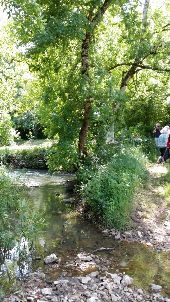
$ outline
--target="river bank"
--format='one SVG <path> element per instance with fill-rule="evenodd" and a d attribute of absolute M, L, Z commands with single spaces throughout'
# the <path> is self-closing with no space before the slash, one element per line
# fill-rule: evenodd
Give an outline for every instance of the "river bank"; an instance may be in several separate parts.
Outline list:
<path fill-rule="evenodd" d="M 22 288 L 9 297 L 2 300 L 5 302 L 44 302 L 48 301 L 55 302 L 103 302 L 103 301 L 110 302 L 115 302 L 119 301 L 124 302 L 132 302 L 137 301 L 142 302 L 159 301 L 170 302 L 170 299 L 167 297 L 163 297 L 160 293 L 161 287 L 152 283 L 151 288 L 151 292 L 149 293 L 133 285 L 133 279 L 127 275 L 123 274 L 112 274 L 105 272 L 101 274 L 97 270 L 85 276 L 67 277 L 63 277 L 58 279 L 51 284 L 51 283 L 45 281 L 45 275 L 41 272 L 37 272 L 31 275 L 27 281 L 22 283 Z"/>
<path fill-rule="evenodd" d="M 150 178 L 148 185 L 144 188 L 139 190 L 136 194 L 134 200 L 135 206 L 134 210 L 132 214 L 132 223 L 128 230 L 121 232 L 114 229 L 107 229 L 103 230 L 104 233 L 109 235 L 109 236 L 118 240 L 136 241 L 152 247 L 157 250 L 170 251 L 170 210 L 169 199 L 165 197 L 166 186 L 162 180 L 168 172 L 168 164 L 164 165 L 159 165 L 155 164 L 148 167 Z"/>
<path fill-rule="evenodd" d="M 60 221 L 63 214 L 56 215 L 58 209 L 55 207 L 55 214 L 50 219 L 51 223 L 48 229 L 52 229 L 53 234 L 47 232 L 47 238 L 43 239 L 48 247 L 48 253 L 57 249 L 62 260 L 57 263 L 51 264 L 42 268 L 43 255 L 38 254 L 37 256 L 35 271 L 31 273 L 16 283 L 13 294 L 0 301 L 7 302 L 42 302 L 49 301 L 56 302 L 71 301 L 69 302 L 78 301 L 96 302 L 105 301 L 121 301 L 126 302 L 131 301 L 170 301 L 168 297 L 169 293 L 169 270 L 170 266 L 169 247 L 169 210 L 168 203 L 164 194 L 165 187 L 162 185 L 161 178 L 165 176 L 167 172 L 167 166 L 159 165 L 153 165 L 148 168 L 151 180 L 147 187 L 142 189 L 135 195 L 136 206 L 132 215 L 133 225 L 129 229 L 122 233 L 115 230 L 103 230 L 100 234 L 93 229 L 89 232 L 90 225 L 86 223 L 85 227 L 68 213 L 65 215 L 66 221 Z M 48 201 L 52 205 L 54 201 L 49 193 L 52 188 L 47 186 L 49 183 L 49 176 L 45 174 L 41 173 L 41 183 L 39 180 L 39 174 L 35 175 L 28 173 L 32 180 L 32 184 L 27 178 L 28 187 L 35 186 L 32 192 L 36 200 L 45 193 Z M 55 188 L 55 181 L 59 182 L 60 184 L 64 182 L 68 183 L 68 179 L 61 177 L 52 180 Z M 57 237 L 54 225 L 58 219 L 61 223 L 56 225 Z M 42 184 L 46 186 L 43 188 L 40 195 L 39 188 Z M 60 240 L 60 243 L 54 245 L 54 240 Z M 56 196 L 61 198 L 63 193 L 62 192 Z M 143 243 L 137 247 L 136 242 Z M 105 240 L 103 236 L 107 236 L 107 243 Z M 164 269 L 166 269 L 164 275 L 161 275 Z M 162 251 L 167 252 L 161 256 Z M 151 250 L 155 250 L 155 255 Z M 39 206 L 42 207 L 42 201 Z M 24 177 L 20 179 L 24 181 Z M 50 207 L 50 211 L 54 209 Z M 90 254 L 87 250 L 91 250 Z"/>

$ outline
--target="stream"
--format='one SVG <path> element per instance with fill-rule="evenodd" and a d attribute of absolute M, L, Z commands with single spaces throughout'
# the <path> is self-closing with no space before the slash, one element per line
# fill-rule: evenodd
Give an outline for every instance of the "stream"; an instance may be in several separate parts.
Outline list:
<path fill-rule="evenodd" d="M 75 199 L 77 198 L 74 193 L 73 187 L 74 175 L 66 174 L 51 175 L 45 171 L 16 170 L 10 173 L 11 177 L 18 182 L 27 186 L 28 202 L 33 203 L 34 207 L 44 211 L 45 215 L 45 227 L 36 240 L 36 251 L 33 257 L 28 257 L 28 260 L 19 264 L 17 257 L 12 257 L 10 260 L 15 270 L 16 277 L 21 277 L 41 268 L 46 275 L 46 279 L 50 282 L 62 275 L 73 276 L 84 275 L 97 269 L 93 267 L 81 268 L 76 265 L 76 257 L 78 253 L 92 254 L 97 257 L 101 271 L 107 270 L 109 272 L 124 272 L 134 278 L 134 282 L 138 287 L 146 289 L 152 283 L 161 285 L 165 294 L 170 294 L 170 253 L 154 251 L 151 247 L 146 247 L 145 245 L 138 243 L 115 240 L 103 234 L 91 223 L 83 219 L 77 212 L 75 208 Z M 44 258 L 54 252 L 61 260 L 59 267 L 54 265 L 49 266 L 44 264 Z M 4 279 L 5 264 L 0 265 L 0 281 Z"/>

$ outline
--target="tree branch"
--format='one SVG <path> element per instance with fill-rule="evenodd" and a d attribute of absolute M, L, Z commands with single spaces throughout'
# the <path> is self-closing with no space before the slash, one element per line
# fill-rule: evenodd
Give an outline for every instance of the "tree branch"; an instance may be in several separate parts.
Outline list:
<path fill-rule="evenodd" d="M 145 69 L 157 71 L 162 72 L 170 72 L 170 69 L 168 68 L 164 68 L 152 66 L 140 64 L 138 64 L 138 67 L 142 68 L 140 69 Z"/>
<path fill-rule="evenodd" d="M 162 29 L 162 31 L 165 31 L 170 30 L 170 23 L 166 24 Z"/>
<path fill-rule="evenodd" d="M 111 67 L 109 70 L 110 71 L 118 67 L 123 66 L 130 66 L 134 63 L 132 62 L 130 63 L 119 63 Z"/>
<path fill-rule="evenodd" d="M 138 63 L 139 64 L 136 64 L 137 69 L 138 67 L 141 68 L 137 71 L 144 69 L 148 69 L 156 71 L 165 72 L 170 72 L 170 69 L 168 68 L 164 68 L 153 66 L 146 65 Z M 117 67 L 126 66 L 131 66 L 135 64 L 133 63 L 120 63 L 118 64 L 117 64 L 111 67 L 109 70 L 110 71 L 117 68 Z"/>
<path fill-rule="evenodd" d="M 93 30 L 98 24 L 101 20 L 104 14 L 110 5 L 113 0 L 105 0 L 103 4 L 99 9 L 96 14 L 91 21 L 92 25 Z"/>

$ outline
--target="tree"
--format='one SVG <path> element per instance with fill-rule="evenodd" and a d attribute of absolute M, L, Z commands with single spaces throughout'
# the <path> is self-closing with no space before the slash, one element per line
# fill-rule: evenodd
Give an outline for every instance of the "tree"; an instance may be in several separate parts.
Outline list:
<path fill-rule="evenodd" d="M 168 70 L 168 33 L 169 26 L 163 13 L 150 8 L 149 1 L 145 1 L 143 8 L 138 1 L 121 1 L 117 2 L 108 0 L 78 1 L 59 1 L 39 0 L 35 1 L 9 0 L 4 3 L 8 12 L 13 16 L 15 27 L 19 36 L 20 42 L 25 46 L 25 55 L 32 71 L 38 72 L 42 89 L 42 101 L 40 105 L 41 116 L 49 135 L 59 137 L 60 150 L 64 147 L 69 150 L 73 146 L 77 146 L 79 155 L 88 153 L 95 150 L 99 143 L 104 142 L 108 130 L 113 121 L 122 128 L 122 116 L 125 121 L 124 114 L 128 108 L 128 104 L 134 93 L 136 87 L 146 85 L 147 71 L 150 76 L 160 75 L 161 80 L 165 82 Z"/>

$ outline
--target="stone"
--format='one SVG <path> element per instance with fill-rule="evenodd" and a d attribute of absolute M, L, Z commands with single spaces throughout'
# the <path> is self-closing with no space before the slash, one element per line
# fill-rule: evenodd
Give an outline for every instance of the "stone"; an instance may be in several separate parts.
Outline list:
<path fill-rule="evenodd" d="M 41 291 L 42 294 L 46 296 L 48 295 L 52 295 L 52 288 L 42 288 Z"/>
<path fill-rule="evenodd" d="M 151 284 L 151 289 L 153 292 L 157 292 L 156 293 L 161 291 L 162 290 L 162 286 L 154 284 Z"/>
<path fill-rule="evenodd" d="M 87 302 L 99 302 L 100 301 L 97 296 L 98 295 L 92 295 L 88 300 L 87 298 Z"/>
<path fill-rule="evenodd" d="M 143 294 L 143 290 L 142 289 L 138 289 L 138 293 L 141 294 Z"/>
<path fill-rule="evenodd" d="M 101 293 L 100 291 L 100 296 L 102 299 L 102 301 L 110 301 L 109 296 L 105 293 L 107 292 L 102 291 Z"/>
<path fill-rule="evenodd" d="M 51 296 L 51 302 L 58 302 L 59 301 L 57 297 L 53 296 L 52 298 Z"/>
<path fill-rule="evenodd" d="M 47 264 L 55 263 L 59 261 L 58 256 L 57 258 L 56 254 L 52 253 L 54 254 L 52 254 L 48 256 L 44 259 L 44 263 Z"/>
<path fill-rule="evenodd" d="M 114 283 L 119 284 L 121 283 L 122 277 L 118 276 L 120 275 L 114 274 L 108 273 L 108 274 L 112 279 Z"/>
<path fill-rule="evenodd" d="M 99 272 L 97 271 L 93 272 L 92 272 L 88 275 L 92 278 L 94 278 L 98 276 L 99 274 Z"/>
<path fill-rule="evenodd" d="M 85 291 L 83 294 L 84 297 L 90 298 L 91 297 L 91 293 L 89 291 Z"/>
<path fill-rule="evenodd" d="M 141 232 L 142 231 L 137 231 L 137 233 L 140 239 L 141 238 L 143 237 L 143 236 Z"/>
<path fill-rule="evenodd" d="M 116 236 L 115 234 L 115 239 L 118 240 L 120 240 L 121 236 L 119 231 Z"/>
<path fill-rule="evenodd" d="M 76 256 L 82 261 L 87 262 L 93 261 L 93 258 L 91 256 L 83 254 L 84 253 L 80 253 Z"/>
<path fill-rule="evenodd" d="M 124 234 L 126 237 L 131 237 L 132 236 L 132 232 L 130 231 L 125 231 Z"/>
<path fill-rule="evenodd" d="M 133 278 L 132 278 L 129 276 L 128 275 L 124 275 L 122 280 L 121 283 L 123 286 L 128 286 L 132 284 L 133 282 Z"/>
<path fill-rule="evenodd" d="M 80 270 L 86 272 L 84 271 L 89 271 L 89 269 L 96 269 L 96 263 L 94 261 L 91 261 L 87 262 L 83 262 L 79 264 L 77 264 L 77 268 L 78 266 Z"/>
<path fill-rule="evenodd" d="M 118 298 L 115 294 L 111 294 L 111 296 L 112 302 L 115 302 L 119 301 L 119 296 Z"/>
<path fill-rule="evenodd" d="M 55 286 L 68 284 L 66 283 L 70 282 L 66 279 L 59 279 L 61 280 L 54 281 L 53 285 L 54 283 L 54 287 Z"/>
<path fill-rule="evenodd" d="M 34 297 L 28 297 L 26 298 L 28 302 L 33 302 L 34 301 Z"/>
<path fill-rule="evenodd" d="M 88 276 L 84 277 L 81 277 L 79 278 L 81 282 L 81 283 L 86 284 L 90 281 L 91 281 L 91 278 Z"/>

